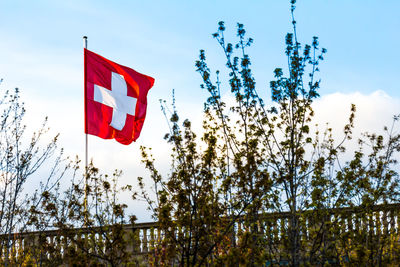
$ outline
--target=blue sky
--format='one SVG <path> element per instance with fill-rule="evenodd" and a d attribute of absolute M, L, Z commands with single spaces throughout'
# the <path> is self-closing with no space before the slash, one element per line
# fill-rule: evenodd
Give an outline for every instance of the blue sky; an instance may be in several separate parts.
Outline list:
<path fill-rule="evenodd" d="M 199 124 L 203 102 L 208 95 L 198 87 L 202 80 L 193 67 L 200 49 L 205 49 L 211 67 L 215 70 L 224 68 L 224 59 L 217 43 L 210 35 L 216 31 L 218 21 L 226 21 L 228 39 L 234 40 L 237 21 L 243 23 L 249 36 L 254 38 L 254 44 L 249 50 L 258 90 L 268 97 L 269 93 L 268 85 L 275 67 L 285 67 L 284 36 L 291 30 L 289 1 L 81 1 L 39 1 L 3 0 L 0 4 L 0 78 L 5 79 L 0 90 L 19 87 L 28 108 L 28 125 L 34 128 L 47 114 L 53 133 L 61 132 L 60 143 L 69 155 L 83 155 L 83 75 L 82 36 L 87 35 L 89 49 L 119 63 L 133 68 L 157 79 L 149 94 L 148 114 L 141 137 L 137 143 L 124 147 L 113 141 L 107 141 L 94 137 L 89 140 L 90 154 L 101 169 L 107 170 L 124 169 L 124 182 L 134 184 L 138 175 L 147 175 L 140 163 L 139 145 L 154 146 L 162 168 L 167 171 L 168 147 L 161 138 L 168 130 L 157 100 L 171 98 L 171 90 L 175 89 L 178 107 L 183 117 L 188 117 Z M 340 113 L 346 118 L 348 109 L 339 104 L 359 101 L 360 131 L 381 128 L 380 121 L 390 121 L 391 115 L 400 113 L 399 56 L 397 49 L 400 39 L 399 31 L 400 27 L 400 1 L 390 0 L 299 0 L 296 15 L 299 38 L 302 43 L 311 41 L 312 36 L 319 36 L 321 46 L 327 48 L 328 52 L 321 67 L 321 98 L 317 104 L 323 115 L 320 119 L 340 124 Z M 134 204 L 136 213 L 144 214 L 143 204 Z"/>

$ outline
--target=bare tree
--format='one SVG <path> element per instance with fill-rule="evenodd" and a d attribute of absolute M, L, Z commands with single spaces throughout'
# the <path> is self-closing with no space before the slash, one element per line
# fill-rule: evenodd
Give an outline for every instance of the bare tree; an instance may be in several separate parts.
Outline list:
<path fill-rule="evenodd" d="M 29 216 L 27 207 L 38 205 L 42 198 L 42 193 L 46 191 L 51 190 L 56 186 L 68 167 L 68 164 L 64 165 L 62 150 L 57 150 L 57 141 L 58 135 L 51 139 L 47 144 L 43 145 L 42 140 L 48 132 L 47 121 L 46 117 L 40 128 L 28 139 L 24 122 L 24 116 L 26 111 L 23 102 L 21 102 L 19 90 L 17 87 L 13 92 L 5 91 L 0 101 L 0 111 L 1 115 L 0 120 L 0 231 L 1 235 L 0 244 L 0 251 L 5 251 L 4 259 L 4 263 L 7 267 L 10 251 L 14 242 L 12 233 L 26 231 L 26 222 Z M 28 179 L 34 176 L 44 164 L 48 170 L 47 177 L 40 177 L 41 182 L 34 192 L 30 194 L 24 193 L 24 186 Z"/>

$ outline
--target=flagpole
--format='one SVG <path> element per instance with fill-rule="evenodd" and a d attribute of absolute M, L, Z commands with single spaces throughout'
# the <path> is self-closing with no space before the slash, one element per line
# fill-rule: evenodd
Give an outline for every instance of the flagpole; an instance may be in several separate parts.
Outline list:
<path fill-rule="evenodd" d="M 87 225 L 87 216 L 88 202 L 87 198 L 88 184 L 88 178 L 89 174 L 88 169 L 88 135 L 86 131 L 87 129 L 87 118 L 85 117 L 85 178 L 84 199 L 84 217 L 85 215 L 84 222 L 86 227 Z M 87 116 L 86 103 L 86 84 L 84 84 L 85 104 L 85 115 L 86 117 Z M 86 50 L 87 48 L 87 36 L 83 36 L 83 45 Z M 86 70 L 85 61 L 84 63 L 84 70 L 85 68 L 84 75 L 85 75 L 84 79 L 84 83 L 86 83 Z"/>

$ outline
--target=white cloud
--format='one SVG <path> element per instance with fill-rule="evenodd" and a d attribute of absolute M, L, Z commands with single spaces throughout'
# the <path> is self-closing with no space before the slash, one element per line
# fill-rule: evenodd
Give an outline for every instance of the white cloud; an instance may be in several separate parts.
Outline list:
<path fill-rule="evenodd" d="M 351 104 L 356 104 L 356 111 L 354 137 L 358 137 L 361 133 L 368 132 L 383 133 L 383 126 L 390 126 L 392 122 L 393 116 L 400 113 L 400 99 L 389 96 L 383 91 L 378 90 L 370 94 L 364 94 L 359 92 L 343 93 L 336 93 L 325 95 L 315 101 L 313 105 L 315 113 L 315 121 L 322 126 L 328 122 L 333 129 L 336 137 L 343 136 L 342 131 L 344 126 L 348 121 Z"/>

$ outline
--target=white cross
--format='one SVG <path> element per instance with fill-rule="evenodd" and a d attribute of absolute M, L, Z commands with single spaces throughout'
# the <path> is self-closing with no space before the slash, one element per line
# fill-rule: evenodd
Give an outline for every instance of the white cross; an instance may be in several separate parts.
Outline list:
<path fill-rule="evenodd" d="M 134 116 L 135 114 L 137 99 L 133 97 L 127 96 L 127 87 L 126 82 L 123 76 L 117 73 L 112 72 L 111 87 L 111 91 L 105 88 L 95 84 L 94 87 L 94 101 L 95 101 L 113 108 L 112 120 L 110 126 L 117 130 L 122 130 L 125 125 L 126 121 L 127 114 Z"/>

